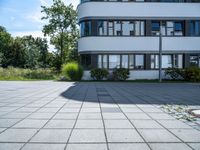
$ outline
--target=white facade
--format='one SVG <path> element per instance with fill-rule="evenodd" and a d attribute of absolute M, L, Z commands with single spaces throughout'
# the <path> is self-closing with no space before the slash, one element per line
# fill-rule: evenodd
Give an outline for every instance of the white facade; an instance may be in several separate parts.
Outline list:
<path fill-rule="evenodd" d="M 158 52 L 159 48 L 159 37 L 84 37 L 79 39 L 79 41 L 78 48 L 80 53 L 89 52 L 110 52 L 114 51 L 117 52 L 121 52 L 123 49 L 123 52 L 133 52 L 139 53 L 144 52 L 149 53 L 154 52 Z M 199 52 L 200 48 L 200 37 L 163 37 L 163 45 L 162 47 L 164 52 L 175 52 L 173 53 L 180 52 Z"/>
<path fill-rule="evenodd" d="M 91 80 L 89 68 L 97 68 L 99 67 L 106 68 L 111 72 L 113 68 L 109 66 L 123 67 L 126 63 L 129 70 L 130 68 L 130 76 L 129 80 L 142 79 L 158 79 L 158 68 L 159 40 L 159 36 L 160 32 L 164 32 L 162 39 L 162 52 L 166 57 L 164 66 L 172 67 L 185 68 L 195 65 L 200 67 L 200 2 L 190 2 L 194 0 L 180 0 L 178 3 L 177 0 L 166 2 L 148 2 L 152 0 L 144 0 L 144 2 L 138 2 L 123 0 L 120 2 L 114 2 L 109 0 L 105 1 L 101 0 L 95 2 L 89 0 L 86 2 L 82 2 L 77 9 L 79 22 L 81 26 L 81 37 L 78 41 L 78 48 L 79 54 L 83 57 L 82 63 L 89 67 L 85 70 L 83 80 Z M 130 28 L 130 26 L 127 26 L 127 22 L 134 26 L 128 32 L 124 29 L 125 25 Z M 135 58 L 140 55 L 143 55 L 143 60 L 141 61 Z M 109 60 L 115 57 L 108 57 L 111 55 L 117 55 L 114 60 Z M 125 35 L 125 31 L 129 33 L 130 31 L 130 35 Z M 164 76 L 164 70 L 163 72 L 163 78 L 168 78 Z M 157 26 L 159 23 L 159 32 Z M 137 22 L 139 22 L 139 26 L 137 26 Z M 137 34 L 135 30 L 141 30 L 137 32 Z M 124 61 L 128 61 L 123 64 Z"/>

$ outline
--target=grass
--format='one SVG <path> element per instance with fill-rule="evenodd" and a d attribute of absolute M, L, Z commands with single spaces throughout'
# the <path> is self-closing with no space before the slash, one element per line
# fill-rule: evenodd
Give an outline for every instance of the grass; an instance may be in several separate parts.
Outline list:
<path fill-rule="evenodd" d="M 7 68 L 0 68 L 0 80 L 4 80 L 17 81 L 36 80 L 54 80 L 56 77 L 56 73 L 49 69 L 25 69 L 9 67 Z"/>

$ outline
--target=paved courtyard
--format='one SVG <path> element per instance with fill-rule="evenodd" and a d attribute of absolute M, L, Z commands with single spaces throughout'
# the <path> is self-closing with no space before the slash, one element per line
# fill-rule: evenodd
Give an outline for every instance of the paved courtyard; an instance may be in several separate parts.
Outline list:
<path fill-rule="evenodd" d="M 83 83 L 43 81 L 39 82 L 0 82 L 0 150 L 193 150 L 200 150 L 200 131 L 199 131 L 163 112 L 159 105 L 170 104 L 200 105 L 200 85 L 187 83 L 174 84 L 138 83 L 97 83 L 93 82 Z"/>

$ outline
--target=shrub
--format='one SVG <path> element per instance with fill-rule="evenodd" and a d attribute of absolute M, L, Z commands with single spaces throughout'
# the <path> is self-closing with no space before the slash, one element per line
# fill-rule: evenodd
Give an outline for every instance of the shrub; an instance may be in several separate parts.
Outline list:
<path fill-rule="evenodd" d="M 184 74 L 182 74 L 183 70 L 178 68 L 169 68 L 165 70 L 165 76 L 169 76 L 172 80 L 176 80 L 183 79 L 182 75 Z"/>
<path fill-rule="evenodd" d="M 95 80 L 104 80 L 102 79 L 107 78 L 108 74 L 109 74 L 107 70 L 105 69 L 93 69 L 90 71 L 91 77 L 92 78 Z"/>
<path fill-rule="evenodd" d="M 114 80 L 118 80 L 123 81 L 128 79 L 130 74 L 129 70 L 124 68 L 116 68 L 115 70 L 114 68 L 113 74 Z"/>
<path fill-rule="evenodd" d="M 70 80 L 77 81 L 81 80 L 81 79 L 83 75 L 83 69 L 79 64 L 75 62 L 71 62 L 71 63 L 64 64 L 62 67 L 62 72 L 65 77 Z"/>
<path fill-rule="evenodd" d="M 200 80 L 200 68 L 196 67 L 189 67 L 191 68 L 186 68 L 184 71 L 183 76 L 186 81 L 199 82 Z"/>

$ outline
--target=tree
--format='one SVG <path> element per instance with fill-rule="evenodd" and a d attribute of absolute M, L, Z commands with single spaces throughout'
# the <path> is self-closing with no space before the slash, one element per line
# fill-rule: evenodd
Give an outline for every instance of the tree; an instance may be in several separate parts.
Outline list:
<path fill-rule="evenodd" d="M 8 66 L 7 65 L 7 61 L 6 56 L 7 58 L 6 54 L 8 54 L 7 51 L 9 51 L 11 43 L 13 42 L 13 38 L 11 36 L 6 30 L 4 27 L 0 26 L 0 65 L 4 67 Z"/>
<path fill-rule="evenodd" d="M 77 37 L 77 14 L 75 10 L 73 8 L 72 4 L 65 6 L 65 4 L 60 0 L 53 0 L 53 5 L 49 7 L 44 6 L 40 6 L 42 7 L 42 13 L 46 14 L 45 15 L 45 16 L 41 18 L 44 20 L 48 20 L 48 24 L 43 27 L 43 32 L 46 37 L 46 35 L 50 36 L 51 40 L 51 43 L 54 44 L 57 50 L 57 53 L 60 58 L 60 61 L 58 67 L 59 70 L 61 66 L 66 60 L 66 55 L 67 55 L 70 48 L 71 43 L 74 43 L 74 40 L 72 40 L 72 36 L 73 37 Z M 76 40 L 78 38 L 73 38 L 74 39 Z"/>

